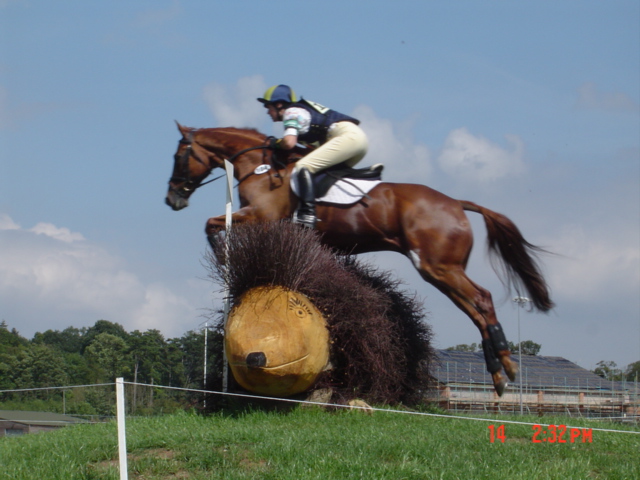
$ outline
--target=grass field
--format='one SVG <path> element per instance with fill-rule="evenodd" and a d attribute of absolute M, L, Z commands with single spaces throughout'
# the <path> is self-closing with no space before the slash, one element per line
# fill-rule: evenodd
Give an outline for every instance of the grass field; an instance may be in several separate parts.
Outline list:
<path fill-rule="evenodd" d="M 484 422 L 450 417 L 410 415 L 377 411 L 371 416 L 357 410 L 328 412 L 315 408 L 296 408 L 288 412 L 245 411 L 238 413 L 221 413 L 206 417 L 187 413 L 151 418 L 133 418 L 127 420 L 129 478 L 142 480 L 167 479 L 440 479 L 640 479 L 640 428 L 570 418 L 503 417 Z M 0 478 L 27 480 L 119 479 L 116 424 L 80 425 L 42 434 L 0 438 Z M 576 426 L 593 431 L 574 430 L 573 440 L 568 429 L 563 435 L 557 428 L 555 440 L 550 432 L 536 434 L 532 426 L 503 423 L 514 420 L 535 423 Z M 600 431 L 595 429 L 616 429 L 634 433 Z"/>

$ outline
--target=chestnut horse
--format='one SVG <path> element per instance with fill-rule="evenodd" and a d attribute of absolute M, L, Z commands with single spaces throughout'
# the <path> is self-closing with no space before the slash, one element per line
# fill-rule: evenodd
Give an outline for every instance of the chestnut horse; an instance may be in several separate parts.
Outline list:
<path fill-rule="evenodd" d="M 526 291 L 536 309 L 545 312 L 553 307 L 546 284 L 534 257 L 540 249 L 526 241 L 515 225 L 506 217 L 474 203 L 451 198 L 424 185 L 380 183 L 358 202 L 349 206 L 317 203 L 317 227 L 323 243 L 341 252 L 352 254 L 380 251 L 394 251 L 407 256 L 424 280 L 436 287 L 470 318 L 480 331 L 487 369 L 491 373 L 495 390 L 501 396 L 508 382 L 501 373 L 503 368 L 510 380 L 515 380 L 517 365 L 511 358 L 506 338 L 497 319 L 490 293 L 467 277 L 465 270 L 473 244 L 472 231 L 464 210 L 482 214 L 488 233 L 488 251 L 500 259 L 506 276 L 505 284 Z M 174 166 L 165 202 L 176 211 L 188 206 L 188 199 L 215 167 L 223 167 L 225 158 L 233 163 L 241 207 L 232 217 L 232 222 L 271 221 L 291 217 L 297 205 L 297 199 L 290 189 L 290 177 L 296 157 L 289 152 L 268 149 L 268 137 L 254 130 L 230 128 L 190 129 L 177 124 L 182 136 L 174 157 Z M 211 242 L 215 241 L 218 232 L 225 228 L 225 215 L 208 219 L 205 230 Z"/>

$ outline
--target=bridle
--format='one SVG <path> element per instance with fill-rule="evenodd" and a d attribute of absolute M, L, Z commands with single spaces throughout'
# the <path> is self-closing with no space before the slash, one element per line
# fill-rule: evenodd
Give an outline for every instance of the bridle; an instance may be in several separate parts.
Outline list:
<path fill-rule="evenodd" d="M 202 185 L 202 183 L 199 184 L 191 178 L 189 166 L 189 159 L 192 154 L 196 160 L 207 168 L 210 172 L 212 169 L 210 164 L 203 162 L 198 156 L 194 154 L 192 146 L 193 140 L 193 132 L 189 131 L 187 136 L 182 138 L 179 143 L 186 146 L 181 155 L 175 154 L 174 159 L 175 164 L 174 171 L 179 171 L 184 172 L 183 176 L 172 175 L 169 181 L 169 190 L 182 198 L 186 198 L 194 191 Z M 171 183 L 179 183 L 180 187 L 174 187 Z"/>
<path fill-rule="evenodd" d="M 208 181 L 199 183 L 191 178 L 189 166 L 189 159 L 191 156 L 208 170 L 207 175 L 217 166 L 213 166 L 208 162 L 203 161 L 193 150 L 192 146 L 194 142 L 193 135 L 193 131 L 189 131 L 186 137 L 181 138 L 179 144 L 187 146 L 181 154 L 176 153 L 174 156 L 174 161 L 178 171 L 185 172 L 182 176 L 176 175 L 172 175 L 169 181 L 169 191 L 174 193 L 178 196 L 185 199 L 197 189 L 205 185 L 213 182 L 221 178 L 226 175 L 221 175 Z M 265 145 L 250 147 L 237 152 L 227 160 L 231 163 L 241 155 L 250 151 L 261 149 L 265 151 L 263 158 L 263 164 L 266 164 L 267 159 L 266 150 L 270 148 L 270 138 L 267 138 Z M 255 173 L 251 172 L 238 181 L 238 185 Z M 171 184 L 179 183 L 179 186 L 175 187 Z"/>

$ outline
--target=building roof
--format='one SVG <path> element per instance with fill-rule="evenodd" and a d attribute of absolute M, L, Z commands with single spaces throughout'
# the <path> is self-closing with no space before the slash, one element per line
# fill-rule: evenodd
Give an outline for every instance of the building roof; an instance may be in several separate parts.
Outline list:
<path fill-rule="evenodd" d="M 546 387 L 571 388 L 605 390 L 626 390 L 626 385 L 622 382 L 615 382 L 609 381 L 593 373 L 562 357 L 522 355 L 522 369 L 515 382 L 509 382 L 513 385 L 519 385 L 521 380 L 524 385 Z M 455 383 L 492 385 L 491 375 L 487 372 L 483 352 L 466 352 L 446 350 L 438 350 L 437 354 L 439 362 L 433 369 L 434 376 L 440 383 L 447 384 Z M 518 355 L 513 355 L 513 359 L 518 363 Z"/>
<path fill-rule="evenodd" d="M 0 421 L 4 420 L 29 425 L 38 425 L 61 426 L 78 423 L 85 423 L 86 420 L 76 417 L 60 414 L 45 412 L 26 411 L 6 410 L 0 410 Z"/>

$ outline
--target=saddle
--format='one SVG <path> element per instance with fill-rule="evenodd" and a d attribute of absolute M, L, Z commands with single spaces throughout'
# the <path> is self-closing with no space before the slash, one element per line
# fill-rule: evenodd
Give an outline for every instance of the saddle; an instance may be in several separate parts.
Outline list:
<path fill-rule="evenodd" d="M 376 164 L 370 167 L 357 169 L 349 167 L 342 163 L 319 172 L 314 175 L 314 181 L 316 196 L 319 200 L 326 197 L 332 187 L 338 182 L 346 184 L 350 184 L 357 189 L 361 189 L 357 186 L 364 182 L 377 182 L 360 190 L 364 196 L 374 185 L 381 181 L 381 177 L 384 165 L 380 164 Z"/>
<path fill-rule="evenodd" d="M 339 164 L 314 175 L 314 179 L 316 202 L 334 204 L 349 205 L 357 203 L 381 182 L 381 173 L 384 167 L 382 164 L 376 164 L 368 168 L 354 169 L 343 164 Z M 294 194 L 299 195 L 298 186 L 294 175 L 291 179 L 291 188 Z"/>

